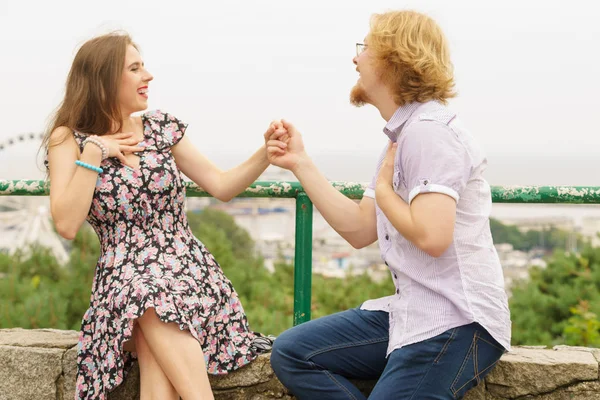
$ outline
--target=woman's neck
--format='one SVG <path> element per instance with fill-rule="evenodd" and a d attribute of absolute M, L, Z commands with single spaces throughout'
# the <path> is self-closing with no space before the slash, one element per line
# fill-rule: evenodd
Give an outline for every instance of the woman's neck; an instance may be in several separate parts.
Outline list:
<path fill-rule="evenodd" d="M 136 118 L 137 117 L 129 116 L 122 121 L 121 130 L 121 131 L 126 132 L 128 132 L 135 131 L 137 127 L 137 123 Z"/>

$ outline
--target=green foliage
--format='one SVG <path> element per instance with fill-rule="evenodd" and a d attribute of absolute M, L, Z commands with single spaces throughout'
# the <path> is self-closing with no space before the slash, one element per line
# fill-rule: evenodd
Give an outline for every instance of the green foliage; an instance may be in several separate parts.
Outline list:
<path fill-rule="evenodd" d="M 278 334 L 292 326 L 294 297 L 293 290 L 293 265 L 280 261 L 275 264 L 275 273 L 270 273 L 264 266 L 264 260 L 254 252 L 254 243 L 246 231 L 237 225 L 232 217 L 220 211 L 205 209 L 201 214 L 188 214 L 188 220 L 195 235 L 202 241 L 215 257 L 234 286 L 242 302 L 252 329 L 268 334 Z M 388 295 L 393 292 L 393 284 L 389 280 L 381 284 L 373 282 L 367 275 L 351 277 L 343 280 L 313 275 L 311 317 L 316 318 L 353 307 L 368 299 Z"/>
<path fill-rule="evenodd" d="M 591 346 L 600 346 L 592 331 L 597 327 L 597 315 L 600 315 L 600 249 L 586 246 L 580 255 L 556 251 L 545 269 L 535 268 L 530 269 L 530 280 L 519 284 L 514 288 L 510 304 L 513 326 L 513 344 L 552 345 L 567 343 L 572 345 Z"/>
<path fill-rule="evenodd" d="M 490 226 L 494 243 L 508 243 L 512 245 L 515 250 L 528 251 L 534 248 L 539 248 L 548 251 L 552 251 L 556 249 L 565 249 L 571 233 L 554 227 L 541 230 L 530 230 L 526 232 L 521 232 L 516 225 L 506 225 L 495 219 L 490 218 Z M 584 239 L 579 235 L 577 235 L 577 243 L 583 243 Z"/>
<path fill-rule="evenodd" d="M 587 246 L 579 256 L 556 251 L 545 269 L 533 268 L 529 282 L 520 283 L 514 288 L 510 304 L 513 323 L 513 344 L 546 345 L 564 344 L 600 347 L 600 249 Z M 89 304 L 91 287 L 99 251 L 99 242 L 91 229 L 82 229 L 73 242 L 69 263 L 61 267 L 47 250 L 33 248 L 10 257 L 0 253 L 0 328 L 16 327 L 35 328 L 79 329 L 82 317 Z M 207 209 L 203 213 L 187 215 L 193 232 L 211 251 L 238 292 L 252 329 L 264 333 L 277 335 L 293 325 L 293 265 L 282 261 L 275 264 L 275 273 L 270 273 L 264 266 L 264 261 L 254 250 L 254 244 L 247 232 L 235 224 L 233 218 L 223 212 Z M 390 279 L 378 284 L 365 275 L 338 279 L 313 274 L 312 297 L 312 319 L 357 306 L 365 300 L 391 294 L 394 288 Z M 522 243 L 533 247 L 538 239 L 521 233 L 514 227 L 499 225 L 492 221 L 495 242 Z M 559 234 L 548 241 L 557 244 L 565 239 Z"/>
<path fill-rule="evenodd" d="M 35 248 L 11 257 L 0 253 L 0 288 L 0 328 L 14 327 L 72 329 L 79 330 L 82 317 L 88 307 L 95 266 L 100 252 L 98 241 L 92 229 L 81 229 L 74 241 L 68 264 L 62 268 L 46 250 Z M 264 259 L 254 251 L 254 244 L 248 232 L 236 225 L 234 219 L 226 213 L 206 208 L 201 214 L 187 214 L 193 233 L 202 241 L 215 257 L 234 286 L 243 305 L 252 329 L 267 334 L 278 334 L 293 325 L 293 265 L 282 261 L 275 264 L 275 273 L 270 273 L 264 266 Z M 342 280 L 313 275 L 313 290 L 312 319 L 359 305 L 363 300 L 387 295 L 393 292 L 393 285 L 390 279 L 381 284 L 373 282 L 368 276 L 355 276 Z"/>
<path fill-rule="evenodd" d="M 590 307 L 589 302 L 585 301 L 581 301 L 577 307 L 572 307 L 570 310 L 573 315 L 568 321 L 568 325 L 564 329 L 565 342 L 569 345 L 582 345 L 588 347 L 600 347 L 600 322 L 596 314 L 588 310 Z"/>
<path fill-rule="evenodd" d="M 47 249 L 37 247 L 26 249 L 10 257 L 5 254 L 0 254 L 0 273 L 4 275 L 0 282 L 0 328 L 18 327 L 33 328 L 79 329 L 82 316 L 88 306 L 94 269 L 99 252 L 98 242 L 93 232 L 88 229 L 82 229 L 73 242 L 73 247 L 69 263 L 61 267 Z"/>

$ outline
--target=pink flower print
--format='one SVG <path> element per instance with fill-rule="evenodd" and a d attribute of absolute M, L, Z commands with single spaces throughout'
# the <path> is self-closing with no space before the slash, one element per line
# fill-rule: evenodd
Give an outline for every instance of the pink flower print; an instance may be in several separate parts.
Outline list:
<path fill-rule="evenodd" d="M 214 257 L 213 257 L 209 255 L 205 257 L 205 261 L 206 261 L 208 265 L 213 266 L 217 265 L 216 264 Z"/>
<path fill-rule="evenodd" d="M 121 242 L 116 246 L 115 251 L 115 262 L 116 264 L 120 264 L 125 257 L 127 250 L 125 243 Z"/>
<path fill-rule="evenodd" d="M 113 192 L 112 191 L 114 187 L 113 182 L 113 176 L 108 174 L 106 174 L 100 176 L 100 181 L 97 188 L 97 189 L 102 192 L 107 193 Z"/>
<path fill-rule="evenodd" d="M 135 269 L 132 263 L 128 262 L 122 267 L 123 269 L 122 279 L 126 281 L 132 279 L 135 273 Z"/>
<path fill-rule="evenodd" d="M 155 240 L 157 240 L 160 247 L 162 247 L 166 246 L 166 237 L 164 233 L 160 230 L 156 229 L 153 229 L 153 232 Z"/>
<path fill-rule="evenodd" d="M 174 224 L 174 220 L 172 215 L 166 214 L 167 215 L 163 215 L 161 219 L 162 223 L 162 229 L 167 232 L 171 232 Z"/>
<path fill-rule="evenodd" d="M 154 262 L 155 263 L 152 263 L 147 267 L 151 274 L 156 277 L 161 277 L 162 275 L 162 271 L 161 267 L 158 263 Z"/>
<path fill-rule="evenodd" d="M 145 162 L 146 166 L 152 169 L 156 168 L 160 165 L 158 160 L 157 157 L 156 153 L 148 153 L 145 158 Z"/>
<path fill-rule="evenodd" d="M 117 200 L 119 205 L 118 210 L 119 208 L 120 213 L 124 214 L 127 219 L 132 219 L 133 215 L 133 208 L 130 203 L 134 196 L 127 190 L 125 186 L 121 186 L 125 189 L 120 189 L 118 195 Z"/>
<path fill-rule="evenodd" d="M 128 167 L 124 167 L 122 172 L 121 175 L 124 179 L 129 180 L 136 180 L 137 170 Z"/>
<path fill-rule="evenodd" d="M 155 123 L 155 119 L 158 118 L 162 117 L 160 110 L 152 110 L 146 113 L 147 117 L 149 117 L 149 121 L 152 123 Z"/>
<path fill-rule="evenodd" d="M 173 143 L 175 142 L 175 138 L 179 136 L 179 128 L 177 124 L 173 122 L 168 124 L 163 127 L 163 136 L 166 142 L 169 143 Z"/>
<path fill-rule="evenodd" d="M 226 352 L 220 351 L 218 357 L 219 361 L 224 362 L 229 358 L 228 354 L 224 353 Z"/>
<path fill-rule="evenodd" d="M 180 264 L 177 257 L 170 255 L 164 255 L 160 258 L 162 259 L 163 266 L 166 271 L 173 271 L 176 264 Z"/>
<path fill-rule="evenodd" d="M 207 367 L 207 372 L 211 374 L 214 374 L 218 372 L 217 363 L 215 362 L 211 362 Z"/>
<path fill-rule="evenodd" d="M 176 274 L 178 274 L 182 272 L 183 269 L 184 271 L 184 267 L 180 260 L 176 258 L 176 259 L 173 260 L 172 265 L 172 272 Z"/>
<path fill-rule="evenodd" d="M 161 191 L 170 186 L 172 181 L 171 175 L 165 172 L 156 173 L 152 174 L 152 179 L 148 186 L 151 190 L 157 192 Z"/>
<path fill-rule="evenodd" d="M 133 199 L 133 195 L 129 189 L 126 185 L 120 185 L 118 191 L 118 200 L 120 204 L 128 203 Z"/>
<path fill-rule="evenodd" d="M 138 248 L 142 248 L 145 247 L 147 239 L 145 232 L 141 229 L 136 226 L 132 228 L 133 245 Z"/>
<path fill-rule="evenodd" d="M 94 198 L 92 201 L 91 210 L 91 214 L 97 217 L 102 215 L 103 214 L 102 210 L 103 206 L 101 201 L 98 198 Z"/>
<path fill-rule="evenodd" d="M 158 210 L 163 210 L 168 206 L 169 202 L 168 197 L 164 196 L 162 197 L 160 197 L 155 203 L 156 205 Z"/>
<path fill-rule="evenodd" d="M 178 256 L 180 256 L 184 255 L 186 251 L 186 247 L 184 242 L 182 241 L 180 236 L 178 235 L 174 237 L 173 244 L 174 247 Z"/>
<path fill-rule="evenodd" d="M 92 339 L 91 335 L 83 335 L 83 337 L 79 339 L 79 344 L 83 349 L 83 347 L 87 347 L 92 343 Z M 91 325 L 89 324 L 88 324 L 83 327 L 84 332 L 85 331 L 89 331 L 91 329 Z"/>
<path fill-rule="evenodd" d="M 99 348 L 101 354 L 105 354 L 107 350 L 107 345 L 104 341 L 100 346 L 100 350 Z"/>
<path fill-rule="evenodd" d="M 95 364 L 93 361 L 91 356 L 87 356 L 81 363 L 89 372 L 95 372 L 96 368 Z"/>
<path fill-rule="evenodd" d="M 127 326 L 123 332 L 123 336 L 128 338 L 132 336 L 132 332 L 130 328 L 128 327 Z M 127 317 L 130 318 L 131 320 L 131 317 Z"/>
<path fill-rule="evenodd" d="M 216 299 L 214 297 L 210 296 L 203 296 L 201 302 L 205 310 L 206 309 L 211 309 L 214 304 L 216 303 Z"/>
<path fill-rule="evenodd" d="M 121 223 L 117 226 L 115 234 L 117 241 L 121 242 L 125 239 L 126 233 L 126 227 L 124 223 Z"/>
<path fill-rule="evenodd" d="M 151 246 L 145 248 L 139 252 L 136 258 L 136 263 L 141 264 L 142 264 L 148 261 L 148 260 L 152 260 L 156 259 L 156 256 L 158 252 L 158 248 Z"/>
<path fill-rule="evenodd" d="M 77 378 L 76 387 L 77 385 L 77 390 L 78 392 L 82 392 L 86 390 L 87 388 L 87 386 L 84 381 L 84 377 L 83 375 L 79 375 Z"/>
<path fill-rule="evenodd" d="M 104 201 L 105 201 L 106 207 L 109 209 L 113 209 L 116 207 L 116 203 L 115 199 L 111 196 L 107 196 Z"/>
<path fill-rule="evenodd" d="M 132 303 L 127 307 L 127 310 L 125 314 L 125 317 L 129 319 L 133 319 L 136 318 L 139 308 L 136 304 Z M 130 336 L 126 333 L 125 332 L 126 336 Z"/>

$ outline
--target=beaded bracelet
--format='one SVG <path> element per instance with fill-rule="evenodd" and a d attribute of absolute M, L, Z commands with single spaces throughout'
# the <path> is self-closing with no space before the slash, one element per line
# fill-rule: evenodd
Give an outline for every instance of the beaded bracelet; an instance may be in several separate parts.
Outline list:
<path fill-rule="evenodd" d="M 76 160 L 75 163 L 76 165 L 89 169 L 98 173 L 102 173 L 103 171 L 103 169 L 87 163 L 83 162 L 79 160 Z"/>
<path fill-rule="evenodd" d="M 83 144 L 84 148 L 87 143 L 92 143 L 100 148 L 102 153 L 102 160 L 104 160 L 109 157 L 108 156 L 108 149 L 104 143 L 99 137 L 94 135 L 95 136 L 89 136 L 84 140 Z"/>

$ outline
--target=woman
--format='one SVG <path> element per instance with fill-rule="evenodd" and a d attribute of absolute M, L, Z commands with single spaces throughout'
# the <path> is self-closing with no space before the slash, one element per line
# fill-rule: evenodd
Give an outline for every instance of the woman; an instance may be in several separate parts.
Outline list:
<path fill-rule="evenodd" d="M 148 85 L 154 78 L 146 69 L 136 46 L 128 35 L 113 33 L 92 39 L 81 47 L 74 60 L 67 80 L 65 96 L 44 142 L 51 184 L 50 197 L 52 215 L 59 235 L 72 240 L 85 219 L 91 224 L 100 238 L 101 250 L 93 284 L 90 306 L 84 316 L 79 340 L 76 399 L 105 399 L 107 393 L 121 383 L 133 361 L 138 359 L 141 376 L 141 399 L 213 399 L 207 373 L 224 374 L 250 363 L 258 356 L 257 335 L 250 330 L 242 306 L 234 289 L 211 254 L 191 232 L 184 210 L 185 191 L 181 172 L 218 199 L 226 202 L 249 186 L 269 165 L 264 146 L 242 164 L 226 172 L 221 171 L 201 154 L 184 135 L 188 125 L 171 115 L 160 111 L 147 112 L 138 117 L 132 114 L 147 109 Z"/>

